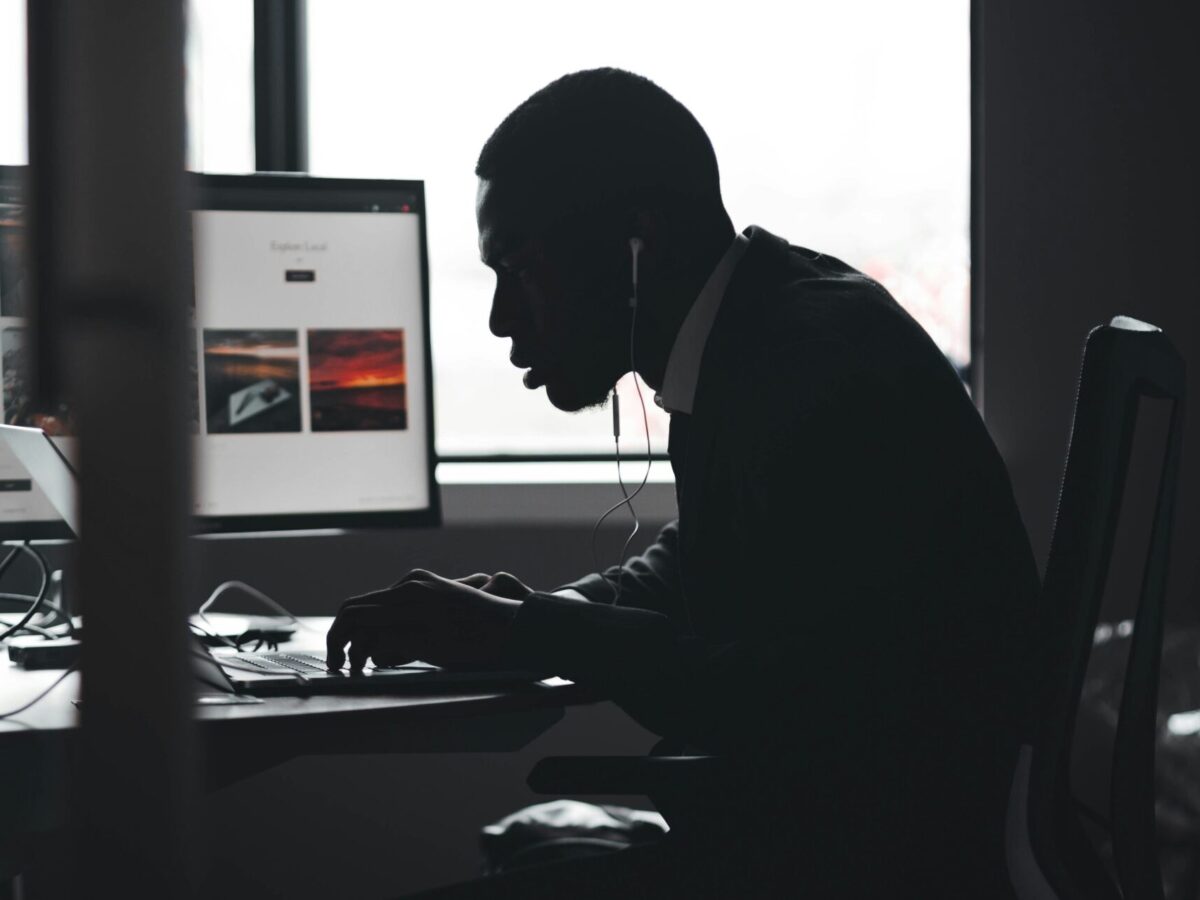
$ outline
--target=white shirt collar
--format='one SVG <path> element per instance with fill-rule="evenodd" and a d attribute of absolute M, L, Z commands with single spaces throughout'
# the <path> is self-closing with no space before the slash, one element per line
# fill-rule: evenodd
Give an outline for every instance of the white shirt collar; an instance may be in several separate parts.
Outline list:
<path fill-rule="evenodd" d="M 681 326 L 669 355 L 661 391 L 655 395 L 655 402 L 668 412 L 691 414 L 702 357 L 710 332 L 735 269 L 750 243 L 749 238 L 740 233 L 724 254 L 697 297 Z"/>

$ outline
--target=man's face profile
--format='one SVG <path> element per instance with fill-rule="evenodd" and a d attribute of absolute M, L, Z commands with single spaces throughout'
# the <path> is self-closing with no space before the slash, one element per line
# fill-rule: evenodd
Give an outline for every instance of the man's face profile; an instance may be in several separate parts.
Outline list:
<path fill-rule="evenodd" d="M 512 339 L 510 359 L 515 367 L 526 370 L 523 381 L 529 390 L 545 386 L 549 401 L 560 410 L 574 411 L 603 403 L 616 380 L 628 369 L 628 354 L 620 352 L 628 327 L 612 285 L 584 276 L 555 252 L 550 242 L 536 235 L 540 229 L 527 218 L 528 203 L 489 180 L 480 179 L 476 207 L 481 258 L 497 275 L 489 322 L 493 335 Z"/>

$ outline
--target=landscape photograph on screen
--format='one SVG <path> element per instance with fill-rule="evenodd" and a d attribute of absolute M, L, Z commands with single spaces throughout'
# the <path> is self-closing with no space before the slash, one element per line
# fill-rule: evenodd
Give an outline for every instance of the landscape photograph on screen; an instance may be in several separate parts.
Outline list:
<path fill-rule="evenodd" d="M 307 331 L 311 427 L 314 432 L 333 431 L 399 430 L 407 428 L 407 404 L 404 335 L 404 329 L 320 329 Z"/>
<path fill-rule="evenodd" d="M 300 350 L 297 330 L 240 330 L 204 329 L 203 342 L 206 428 L 209 434 L 234 433 L 301 432 L 300 372 Z"/>

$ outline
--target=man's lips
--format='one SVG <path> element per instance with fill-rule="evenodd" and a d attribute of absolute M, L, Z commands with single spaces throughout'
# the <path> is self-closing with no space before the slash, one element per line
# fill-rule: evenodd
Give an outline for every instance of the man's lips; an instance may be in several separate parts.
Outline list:
<path fill-rule="evenodd" d="M 523 381 L 526 387 L 532 389 L 544 385 L 544 378 L 541 373 L 542 361 L 526 353 L 514 348 L 510 355 L 510 363 L 520 369 L 527 369 L 523 377 Z"/>

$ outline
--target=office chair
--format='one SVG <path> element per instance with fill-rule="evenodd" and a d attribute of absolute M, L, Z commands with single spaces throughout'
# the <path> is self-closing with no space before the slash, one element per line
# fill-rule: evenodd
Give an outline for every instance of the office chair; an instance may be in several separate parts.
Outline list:
<path fill-rule="evenodd" d="M 1158 674 L 1168 553 L 1182 440 L 1184 363 L 1159 328 L 1120 316 L 1088 335 L 1066 468 L 1044 586 L 1042 636 L 1053 670 L 1036 705 L 1029 740 L 1021 749 L 1012 784 L 1006 826 L 1006 856 L 1012 887 L 1019 900 L 1163 900 L 1155 840 L 1153 770 Z M 1068 784 L 1071 738 L 1107 573 L 1139 401 L 1143 395 L 1174 400 L 1154 523 L 1123 692 L 1114 756 L 1111 814 L 1120 889 L 1112 883 L 1075 816 Z M 716 756 L 652 757 L 550 757 L 538 763 L 527 778 L 531 789 L 546 794 L 638 794 L 648 796 L 674 829 L 703 827 L 705 803 L 738 793 L 749 773 Z"/>
<path fill-rule="evenodd" d="M 1006 843 L 1010 874 L 1020 900 L 1114 897 L 1126 900 L 1163 900 L 1163 890 L 1157 852 L 1154 793 L 1154 760 L 1158 687 L 1168 563 L 1178 473 L 1182 452 L 1185 383 L 1184 362 L 1159 328 L 1121 316 L 1088 334 L 1071 438 L 1042 594 L 1042 631 L 1049 669 L 1038 704 L 1030 742 L 1022 746 L 1010 796 Z M 1108 875 L 1074 814 L 1070 785 L 1070 753 L 1078 708 L 1112 553 L 1139 405 L 1143 396 L 1173 401 L 1153 520 L 1125 676 L 1112 761 L 1110 814 L 1117 885 Z"/>

